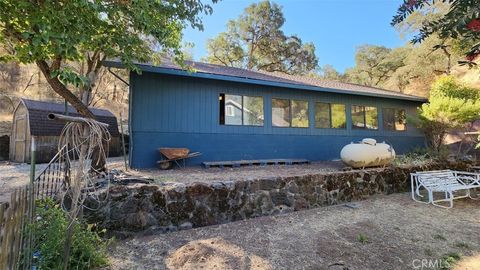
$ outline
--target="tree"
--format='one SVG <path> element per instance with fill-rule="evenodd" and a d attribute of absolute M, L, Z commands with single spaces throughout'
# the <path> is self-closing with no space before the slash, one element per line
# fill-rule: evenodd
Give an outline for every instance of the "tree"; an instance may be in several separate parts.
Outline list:
<path fill-rule="evenodd" d="M 345 80 L 345 76 L 339 72 L 332 66 L 328 64 L 325 65 L 319 68 L 317 77 L 321 78 L 322 79 L 333 81 L 343 81 Z"/>
<path fill-rule="evenodd" d="M 465 57 L 466 61 L 461 61 L 461 64 L 476 65 L 474 61 L 480 54 L 480 1 L 476 0 L 459 0 L 455 1 L 449 0 L 442 0 L 441 2 L 449 4 L 448 12 L 441 14 L 436 19 L 422 21 L 419 29 L 419 33 L 412 39 L 412 43 L 421 43 L 429 37 L 436 34 L 442 41 L 438 46 L 442 46 L 444 41 L 451 39 L 459 41 L 464 44 L 468 44 L 468 49 L 465 53 Z M 404 0 L 404 2 L 399 8 L 396 15 L 392 18 L 392 26 L 401 25 L 408 17 L 417 11 L 433 5 L 439 1 L 431 0 Z"/>
<path fill-rule="evenodd" d="M 382 85 L 384 87 L 398 89 L 403 92 L 409 91 L 419 95 L 428 95 L 431 85 L 437 76 L 448 75 L 451 73 L 452 63 L 460 58 L 453 48 L 452 42 L 445 43 L 448 56 L 443 49 L 435 49 L 435 47 L 440 41 L 437 36 L 432 36 L 420 44 L 407 44 L 406 46 L 395 49 L 404 56 L 403 65 L 392 73 L 389 80 Z"/>
<path fill-rule="evenodd" d="M 87 108 L 95 82 L 102 66 L 103 60 L 107 58 L 118 58 L 128 69 L 139 71 L 134 64 L 134 61 L 146 62 L 156 60 L 157 52 L 171 53 L 176 61 L 181 61 L 181 32 L 188 22 L 194 28 L 203 29 L 199 13 L 211 13 L 211 7 L 198 1 L 182 0 L 152 1 L 148 0 L 128 1 L 76 0 L 41 1 L 19 0 L 0 0 L 0 45 L 7 52 L 0 56 L 0 60 L 10 62 L 35 63 L 39 68 L 53 90 L 78 110 L 82 115 L 93 118 L 93 114 Z M 72 62 L 81 62 L 80 69 L 76 70 L 68 65 Z M 74 88 L 80 93 L 81 99 L 72 92 Z"/>
<path fill-rule="evenodd" d="M 465 128 L 465 125 L 478 119 L 480 112 L 480 89 L 470 87 L 458 82 L 453 76 L 443 76 L 436 80 L 432 87 L 430 94 L 429 102 L 422 105 L 419 111 L 419 119 L 414 123 L 425 132 L 430 147 L 434 150 L 438 152 L 443 144 L 447 133 L 451 128 Z"/>
<path fill-rule="evenodd" d="M 251 5 L 235 20 L 229 21 L 227 25 L 227 31 L 208 41 L 207 45 L 208 55 L 205 59 L 207 62 L 229 66 L 246 68 L 252 70 L 260 70 L 272 72 L 281 72 L 289 74 L 306 74 L 315 69 L 318 64 L 318 60 L 315 54 L 315 46 L 311 43 L 303 43 L 301 39 L 295 35 L 287 36 L 281 29 L 285 21 L 284 15 L 280 6 L 269 1 L 263 1 Z"/>
<path fill-rule="evenodd" d="M 355 57 L 355 67 L 347 70 L 346 74 L 348 81 L 370 86 L 375 86 L 379 87 L 391 77 L 396 70 L 404 65 L 404 59 L 405 57 L 401 49 L 392 50 L 383 46 L 369 45 L 363 45 L 358 48 Z"/>

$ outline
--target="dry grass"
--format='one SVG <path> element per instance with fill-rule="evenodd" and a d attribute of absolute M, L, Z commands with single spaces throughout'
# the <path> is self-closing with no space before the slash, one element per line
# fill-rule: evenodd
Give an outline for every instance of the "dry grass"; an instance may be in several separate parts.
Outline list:
<path fill-rule="evenodd" d="M 415 260 L 442 260 L 448 256 L 461 256 L 455 269 L 477 269 L 480 262 L 480 220 L 479 201 L 467 200 L 456 201 L 453 209 L 447 210 L 414 202 L 410 199 L 409 194 L 395 194 L 386 196 L 378 196 L 359 203 L 360 207 L 356 209 L 340 206 L 325 207 L 275 216 L 263 217 L 221 225 L 200 228 L 161 235 L 139 236 L 126 241 L 120 241 L 111 251 L 112 269 L 347 269 L 351 270 L 378 269 L 412 269 Z M 441 239 L 435 235 L 443 235 Z"/>

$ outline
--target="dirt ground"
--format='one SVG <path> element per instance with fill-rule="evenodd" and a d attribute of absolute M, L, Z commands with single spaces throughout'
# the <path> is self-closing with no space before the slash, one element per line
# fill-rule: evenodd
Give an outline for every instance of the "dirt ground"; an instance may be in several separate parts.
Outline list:
<path fill-rule="evenodd" d="M 10 200 L 10 195 L 12 191 L 16 188 L 22 187 L 27 184 L 30 180 L 30 164 L 22 163 L 17 163 L 5 161 L 0 161 L 0 202 L 6 202 Z M 121 168 L 123 164 L 123 157 L 108 158 L 108 164 L 113 168 Z M 48 164 L 36 164 L 36 175 L 43 171 Z"/>
<path fill-rule="evenodd" d="M 27 184 L 30 180 L 30 165 L 23 163 L 14 163 L 6 161 L 0 161 L 0 202 L 6 202 L 10 200 L 10 194 L 15 188 L 19 188 Z M 48 164 L 38 164 L 36 167 L 36 174 L 40 173 L 46 166 Z"/>
<path fill-rule="evenodd" d="M 195 166 L 184 168 L 177 168 L 169 170 L 152 169 L 138 170 L 129 169 L 125 173 L 124 157 L 114 157 L 107 160 L 107 165 L 109 170 L 116 170 L 121 173 L 123 177 L 138 177 L 151 179 L 158 183 L 180 182 L 183 183 L 200 182 L 223 181 L 235 181 L 252 179 L 267 178 L 282 176 L 292 176 L 340 170 L 345 166 L 339 161 L 332 161 L 314 162 L 310 164 L 300 165 L 279 165 L 257 166 L 251 166 L 236 168 L 212 168 L 206 169 L 200 166 Z M 23 163 L 0 162 L 0 203 L 9 200 L 11 191 L 16 188 L 24 185 L 29 182 L 30 169 L 30 165 Z M 46 166 L 46 164 L 37 164 L 36 170 L 36 174 L 40 173 Z"/>
<path fill-rule="evenodd" d="M 206 169 L 200 166 L 194 166 L 183 168 L 177 168 L 169 170 L 152 169 L 130 170 L 127 173 L 133 176 L 138 176 L 150 178 L 158 182 L 180 182 L 184 183 L 199 182 L 224 181 L 236 181 L 254 179 L 278 177 L 298 176 L 324 172 L 331 172 L 341 170 L 346 166 L 340 161 L 322 161 L 320 162 L 313 162 L 309 164 L 283 165 L 251 166 L 246 166 L 235 168 L 228 167 L 222 168 L 210 168 Z M 124 166 L 122 162 L 111 163 L 110 168 L 123 170 Z"/>
<path fill-rule="evenodd" d="M 448 210 L 415 202 L 406 194 L 381 195 L 353 204 L 332 206 L 291 213 L 283 215 L 265 217 L 219 225 L 169 233 L 136 237 L 132 239 L 117 242 L 110 252 L 112 269 L 350 269 L 439 269 L 450 266 L 442 259 L 462 257 L 455 269 L 469 270 L 480 269 L 480 201 L 466 200 L 456 201 L 453 209 Z"/>

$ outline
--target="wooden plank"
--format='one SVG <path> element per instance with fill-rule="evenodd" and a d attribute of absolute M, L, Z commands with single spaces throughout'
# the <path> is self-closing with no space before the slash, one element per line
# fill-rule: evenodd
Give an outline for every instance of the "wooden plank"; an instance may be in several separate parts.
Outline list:
<path fill-rule="evenodd" d="M 263 166 L 268 165 L 274 165 L 283 164 L 287 165 L 298 164 L 308 164 L 309 162 L 308 160 L 304 159 L 262 159 L 260 160 L 248 160 L 226 161 L 221 161 L 205 162 L 201 163 L 206 167 L 204 168 L 217 167 L 239 167 L 247 165 L 248 166 L 259 165 Z"/>

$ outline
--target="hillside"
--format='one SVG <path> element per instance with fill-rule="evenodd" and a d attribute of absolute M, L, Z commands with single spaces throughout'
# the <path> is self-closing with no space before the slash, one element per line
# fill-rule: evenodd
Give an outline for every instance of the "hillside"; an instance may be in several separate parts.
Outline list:
<path fill-rule="evenodd" d="M 9 135 L 11 130 L 12 114 L 15 107 L 18 103 L 20 98 L 56 102 L 64 102 L 50 87 L 46 82 L 43 76 L 35 65 L 22 65 L 13 63 L 11 64 L 0 64 L 0 76 L 2 79 L 0 82 L 0 135 Z M 124 127 L 128 121 L 128 86 L 113 76 L 105 69 L 103 69 L 93 90 L 93 98 L 90 104 L 91 107 L 106 109 L 110 111 L 116 116 L 118 120 L 123 119 Z M 127 79 L 126 72 L 122 70 L 114 70 L 114 72 Z"/>

